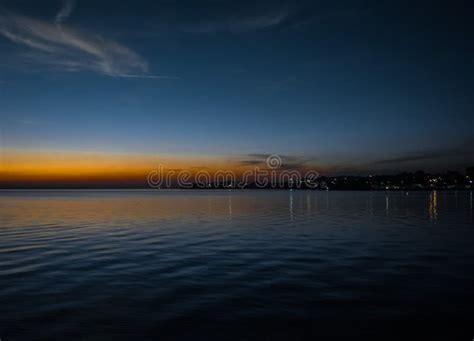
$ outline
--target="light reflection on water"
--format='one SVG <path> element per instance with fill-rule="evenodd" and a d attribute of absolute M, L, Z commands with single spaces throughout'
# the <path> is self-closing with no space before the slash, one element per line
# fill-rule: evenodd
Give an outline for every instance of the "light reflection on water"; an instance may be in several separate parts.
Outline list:
<path fill-rule="evenodd" d="M 422 334 L 471 336 L 474 299 L 474 240 L 472 192 L 355 192 L 267 191 L 0 191 L 0 338 L 5 339 L 176 339 L 290 339 L 324 336 L 385 335 L 395 322 L 399 334 L 414 327 Z"/>
<path fill-rule="evenodd" d="M 437 211 L 437 191 L 435 190 L 430 193 L 430 197 L 429 210 L 430 219 L 433 221 L 436 221 L 437 219 L 438 212 Z"/>

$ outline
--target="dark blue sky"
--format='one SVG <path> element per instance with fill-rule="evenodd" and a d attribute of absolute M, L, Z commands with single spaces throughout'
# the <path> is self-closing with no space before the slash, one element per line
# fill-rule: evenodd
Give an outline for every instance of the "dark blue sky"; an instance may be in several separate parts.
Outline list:
<path fill-rule="evenodd" d="M 430 170 L 461 169 L 473 163 L 474 121 L 474 39 L 472 2 L 398 1 L 94 1 L 46 1 L 0 0 L 0 139 L 1 149 L 121 152 L 126 153 L 227 156 L 273 153 L 312 160 L 336 172 L 394 171 L 423 168 Z"/>

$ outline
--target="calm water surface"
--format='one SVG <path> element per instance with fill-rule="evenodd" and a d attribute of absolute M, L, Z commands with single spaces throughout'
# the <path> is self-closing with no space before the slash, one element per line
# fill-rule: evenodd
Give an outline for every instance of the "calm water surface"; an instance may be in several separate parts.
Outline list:
<path fill-rule="evenodd" d="M 198 340 L 353 339 L 375 337 L 379 339 L 403 338 L 466 340 L 474 339 L 474 233 L 472 192 L 413 192 L 408 194 L 376 192 L 245 191 L 0 191 L 0 340 L 73 340 L 191 339 Z"/>

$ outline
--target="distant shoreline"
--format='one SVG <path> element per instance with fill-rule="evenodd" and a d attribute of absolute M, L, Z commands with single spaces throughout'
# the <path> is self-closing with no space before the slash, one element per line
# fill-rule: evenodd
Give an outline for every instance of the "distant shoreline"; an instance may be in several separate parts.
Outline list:
<path fill-rule="evenodd" d="M 449 192 L 466 191 L 466 192 L 474 190 L 474 188 L 434 188 L 412 189 L 353 189 L 349 188 L 341 189 L 332 189 L 324 190 L 320 189 L 298 188 L 219 188 L 167 188 L 161 189 L 130 187 L 61 187 L 14 187 L 10 188 L 0 188 L 0 191 L 6 192 L 11 191 L 70 191 L 74 190 L 81 191 L 143 191 L 155 192 L 174 191 L 218 191 L 222 192 L 241 191 L 300 191 L 323 192 L 350 192 L 348 191 L 357 192 L 425 192 L 438 191 Z"/>
<path fill-rule="evenodd" d="M 278 183 L 264 182 L 248 182 L 224 181 L 212 183 L 204 183 L 190 182 L 185 186 L 177 182 L 171 182 L 165 186 L 150 186 L 146 181 L 113 181 L 105 182 L 88 180 L 35 182 L 34 180 L 21 182 L 0 182 L 0 190 L 7 190 L 24 189 L 28 190 L 43 189 L 47 190 L 62 189 L 70 190 L 75 189 L 112 189 L 123 190 L 127 189 L 154 190 L 166 190 L 170 189 L 189 190 L 307 190 L 325 191 L 327 190 L 348 191 L 429 191 L 437 190 L 442 191 L 468 191 L 474 189 L 474 167 L 468 167 L 464 175 L 458 172 L 449 171 L 444 173 L 430 174 L 422 171 L 401 173 L 394 175 L 343 176 L 322 176 L 310 181 L 290 177 L 284 182 Z"/>

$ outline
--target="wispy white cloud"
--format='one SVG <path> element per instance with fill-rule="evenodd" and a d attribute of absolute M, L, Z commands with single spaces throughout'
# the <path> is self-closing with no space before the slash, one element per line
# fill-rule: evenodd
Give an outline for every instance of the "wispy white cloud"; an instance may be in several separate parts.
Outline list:
<path fill-rule="evenodd" d="M 122 78 L 139 78 L 158 79 L 180 79 L 180 77 L 172 76 L 164 76 L 150 75 L 146 75 L 128 74 L 120 74 L 115 76 Z"/>
<path fill-rule="evenodd" d="M 73 29 L 60 24 L 73 12 L 73 1 L 66 1 L 64 6 L 57 15 L 54 23 L 36 19 L 5 11 L 0 11 L 0 35 L 13 42 L 28 48 L 28 52 L 22 55 L 30 57 L 30 61 L 43 64 L 58 70 L 70 72 L 88 70 L 114 77 L 133 78 L 141 77 L 158 79 L 171 77 L 148 75 L 149 65 L 140 55 L 125 46 L 92 33 Z"/>
<path fill-rule="evenodd" d="M 60 24 L 66 20 L 71 15 L 75 8 L 76 3 L 75 0 L 63 0 L 63 5 L 59 12 L 57 14 L 55 20 L 56 24 Z"/>
<path fill-rule="evenodd" d="M 183 25 L 181 30 L 185 32 L 196 33 L 211 33 L 225 31 L 238 33 L 239 32 L 249 32 L 268 28 L 279 25 L 287 19 L 293 12 L 287 8 L 278 8 L 259 13 L 241 13 L 238 15 L 225 15 L 219 16 L 213 19 L 211 18 L 203 19 L 196 22 L 191 22 Z"/>

